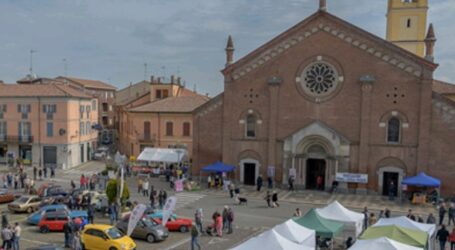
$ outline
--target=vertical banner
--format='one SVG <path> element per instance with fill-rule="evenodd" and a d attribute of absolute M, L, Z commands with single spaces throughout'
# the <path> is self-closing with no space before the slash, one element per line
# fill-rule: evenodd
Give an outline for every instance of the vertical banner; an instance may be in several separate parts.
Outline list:
<path fill-rule="evenodd" d="M 176 192 L 180 192 L 183 191 L 184 188 L 183 179 L 175 181 L 175 190 Z"/>
<path fill-rule="evenodd" d="M 120 184 L 119 199 L 121 199 L 123 193 L 124 185 L 124 168 L 122 165 L 121 169 Z"/>
<path fill-rule="evenodd" d="M 162 225 L 165 226 L 168 220 L 172 214 L 174 210 L 176 205 L 177 199 L 175 196 L 172 196 L 166 199 L 165 205 L 162 212 Z"/>
<path fill-rule="evenodd" d="M 267 173 L 268 177 L 274 177 L 275 175 L 275 166 L 268 166 Z"/>
<path fill-rule="evenodd" d="M 146 209 L 146 205 L 142 204 L 138 204 L 133 210 L 131 214 L 130 214 L 127 231 L 127 235 L 130 236 L 136 226 L 138 222 L 142 217 Z"/>

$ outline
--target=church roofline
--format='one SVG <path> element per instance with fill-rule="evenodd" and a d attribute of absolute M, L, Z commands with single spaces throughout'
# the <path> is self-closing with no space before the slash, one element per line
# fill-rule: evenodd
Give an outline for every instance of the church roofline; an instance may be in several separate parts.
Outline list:
<path fill-rule="evenodd" d="M 260 67 L 255 64 L 252 66 L 247 65 L 256 58 L 259 57 L 271 47 L 278 46 L 287 38 L 290 40 L 296 40 L 292 38 L 299 29 L 319 17 L 323 17 L 341 25 L 350 32 L 344 36 L 348 37 L 351 34 L 359 35 L 369 40 L 369 42 L 380 44 L 387 50 L 390 50 L 398 54 L 404 59 L 434 71 L 439 66 L 436 64 L 412 53 L 390 42 L 352 24 L 340 18 L 325 11 L 319 10 L 287 30 L 281 33 L 237 61 L 229 65 L 221 71 L 224 75 L 226 75 L 246 66 L 246 70 L 242 70 L 239 77 L 246 74 L 257 67 Z M 410 70 L 408 67 L 399 67 L 417 76 L 421 75 L 421 71 L 414 71 L 413 66 Z M 386 61 L 398 66 L 400 62 L 396 60 L 382 58 Z M 318 28 L 314 31 L 310 30 L 304 33 L 310 33 L 310 35 L 326 28 L 327 27 Z M 360 45 L 368 46 L 359 41 Z M 367 47 L 366 46 L 365 50 L 372 49 Z M 288 48 L 283 48 L 284 50 Z"/>

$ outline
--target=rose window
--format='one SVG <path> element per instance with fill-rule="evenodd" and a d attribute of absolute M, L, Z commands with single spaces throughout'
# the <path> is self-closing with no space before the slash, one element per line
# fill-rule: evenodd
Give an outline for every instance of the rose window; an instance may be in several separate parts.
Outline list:
<path fill-rule="evenodd" d="M 302 86 L 307 93 L 311 95 L 318 96 L 324 96 L 331 93 L 336 88 L 338 77 L 336 69 L 330 65 L 322 62 L 318 62 L 309 66 L 303 71 L 302 76 L 303 80 L 302 82 Z"/>

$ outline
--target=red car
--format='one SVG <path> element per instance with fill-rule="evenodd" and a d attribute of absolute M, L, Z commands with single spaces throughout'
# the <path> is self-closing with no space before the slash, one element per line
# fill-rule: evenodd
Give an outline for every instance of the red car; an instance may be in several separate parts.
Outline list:
<path fill-rule="evenodd" d="M 172 217 L 168 219 L 168 221 L 165 226 L 169 231 L 173 231 L 188 232 L 192 225 L 192 220 L 188 218 L 182 218 L 176 217 L 178 218 L 172 218 Z M 153 219 L 156 223 L 161 224 L 162 222 L 163 221 L 159 218 L 153 218 L 152 221 Z"/>
<path fill-rule="evenodd" d="M 50 231 L 59 231 L 59 232 L 63 231 L 63 228 L 64 224 L 68 222 L 68 214 L 60 212 L 52 212 L 44 214 L 38 224 L 39 231 L 42 233 L 46 233 Z"/>

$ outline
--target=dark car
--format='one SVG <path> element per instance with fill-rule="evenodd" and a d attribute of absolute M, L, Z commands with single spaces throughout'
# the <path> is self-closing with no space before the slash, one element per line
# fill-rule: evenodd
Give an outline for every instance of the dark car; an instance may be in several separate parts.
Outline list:
<path fill-rule="evenodd" d="M 131 235 L 132 238 L 141 239 L 145 240 L 151 243 L 165 240 L 169 234 L 168 230 L 164 226 L 144 217 L 140 220 L 139 220 Z M 115 225 L 121 231 L 125 233 L 127 232 L 128 224 L 129 220 L 129 216 L 126 216 Z"/>

